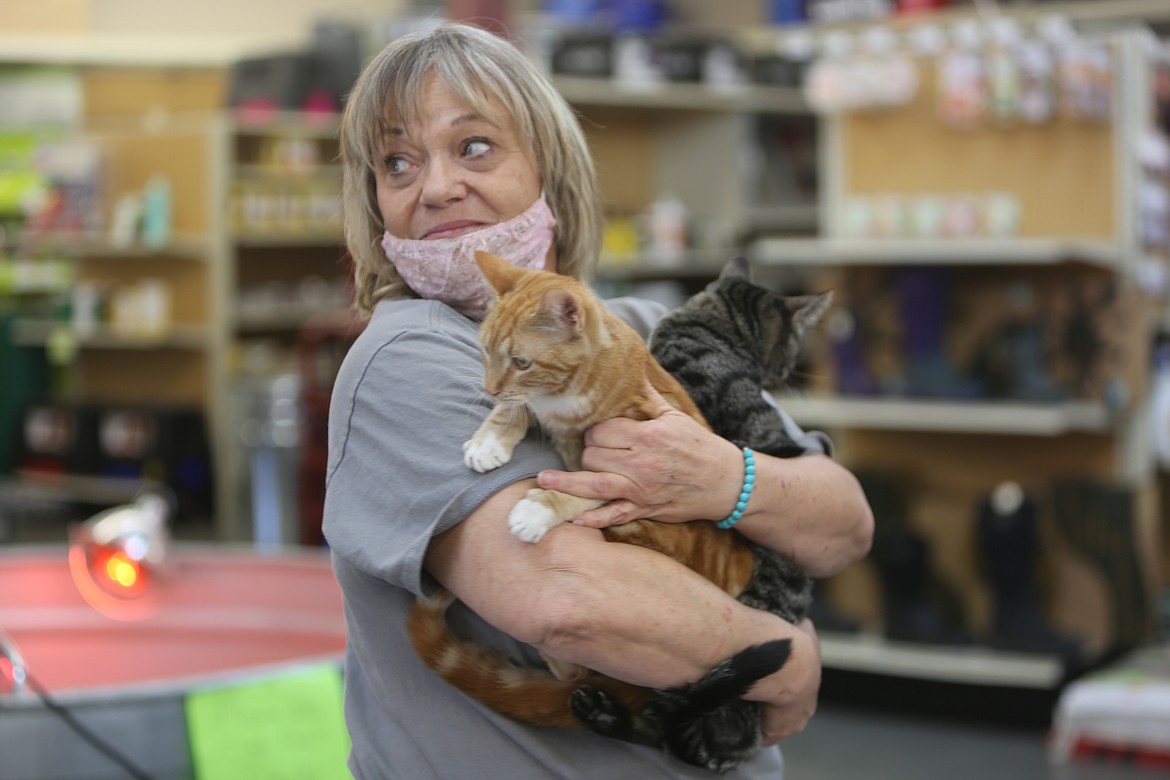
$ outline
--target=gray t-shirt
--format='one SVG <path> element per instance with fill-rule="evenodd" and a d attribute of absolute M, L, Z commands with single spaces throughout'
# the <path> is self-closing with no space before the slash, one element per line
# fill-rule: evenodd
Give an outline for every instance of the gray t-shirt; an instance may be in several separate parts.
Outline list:
<path fill-rule="evenodd" d="M 423 300 L 382 301 L 344 360 L 334 388 L 329 421 L 329 456 L 323 530 L 332 550 L 335 573 L 343 591 L 347 625 L 345 711 L 352 744 L 350 769 L 358 780 L 460 780 L 464 778 L 642 780 L 650 778 L 709 778 L 713 775 L 648 748 L 585 733 L 525 725 L 494 713 L 445 683 L 418 661 L 405 631 L 406 615 L 415 595 L 433 586 L 421 565 L 430 539 L 460 522 L 494 492 L 545 469 L 563 467 L 548 443 L 534 432 L 519 445 L 509 463 L 485 475 L 471 471 L 462 462 L 462 443 L 477 429 L 493 403 L 482 390 L 482 370 L 476 342 L 477 324 L 442 304 Z M 449 615 L 454 623 L 480 641 L 500 648 L 524 665 L 543 665 L 534 649 L 503 634 L 457 602 Z M 610 303 L 611 308 L 644 335 L 664 310 L 648 302 L 624 299 Z M 779 750 L 771 747 L 725 778 L 782 778 L 783 764 Z M 785 420 L 811 451 L 826 451 L 823 440 Z"/>

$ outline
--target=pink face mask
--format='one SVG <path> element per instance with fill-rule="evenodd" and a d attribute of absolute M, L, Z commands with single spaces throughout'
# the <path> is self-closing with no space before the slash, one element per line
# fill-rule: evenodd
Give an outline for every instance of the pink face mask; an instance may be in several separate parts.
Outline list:
<path fill-rule="evenodd" d="M 494 295 L 474 261 L 475 250 L 488 251 L 522 268 L 543 269 L 553 241 L 556 221 L 542 196 L 532 206 L 514 218 L 455 237 L 431 240 L 404 239 L 393 236 L 387 230 L 382 241 L 384 252 L 407 284 L 423 298 L 444 302 L 472 319 L 483 320 Z"/>

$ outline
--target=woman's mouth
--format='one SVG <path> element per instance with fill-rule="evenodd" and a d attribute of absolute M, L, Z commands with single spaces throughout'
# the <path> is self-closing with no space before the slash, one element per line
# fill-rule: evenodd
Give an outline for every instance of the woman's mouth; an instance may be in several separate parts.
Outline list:
<path fill-rule="evenodd" d="M 422 240 L 433 240 L 447 238 L 461 235 L 483 227 L 484 223 L 472 220 L 460 220 L 437 225 L 427 230 L 422 236 Z"/>

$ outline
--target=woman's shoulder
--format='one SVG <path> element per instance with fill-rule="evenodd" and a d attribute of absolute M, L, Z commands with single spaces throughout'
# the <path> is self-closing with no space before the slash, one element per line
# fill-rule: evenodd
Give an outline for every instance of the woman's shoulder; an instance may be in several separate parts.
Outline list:
<path fill-rule="evenodd" d="M 336 382 L 341 385 L 357 384 L 372 370 L 377 371 L 379 365 L 399 376 L 417 376 L 433 370 L 449 369 L 469 361 L 478 367 L 478 349 L 476 343 L 477 324 L 462 316 L 446 305 L 433 301 L 417 299 L 382 301 L 377 305 L 365 327 L 347 351 Z"/>
<path fill-rule="evenodd" d="M 634 329 L 646 340 L 657 323 L 668 310 L 664 304 L 651 300 L 626 296 L 606 299 L 603 301 L 606 307 Z"/>

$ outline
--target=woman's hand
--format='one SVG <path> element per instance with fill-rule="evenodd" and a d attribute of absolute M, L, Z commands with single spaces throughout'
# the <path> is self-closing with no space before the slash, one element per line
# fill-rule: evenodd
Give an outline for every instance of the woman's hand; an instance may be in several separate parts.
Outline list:
<path fill-rule="evenodd" d="M 795 626 L 800 630 L 793 638 L 793 651 L 787 663 L 775 676 L 784 681 L 778 692 L 762 704 L 762 741 L 765 746 L 774 745 L 786 738 L 802 732 L 816 711 L 821 677 L 820 651 L 819 640 L 811 621 L 806 619 Z"/>
<path fill-rule="evenodd" d="M 658 392 L 648 385 L 650 397 L 660 406 L 660 415 L 644 423 L 620 417 L 605 421 L 586 431 L 581 472 L 545 471 L 538 476 L 540 486 L 587 498 L 604 499 L 610 503 L 582 514 L 573 522 L 586 527 L 602 528 L 643 518 L 666 522 L 679 522 L 700 519 L 718 520 L 726 516 L 734 506 L 743 477 L 743 458 L 740 449 L 667 403 Z"/>

